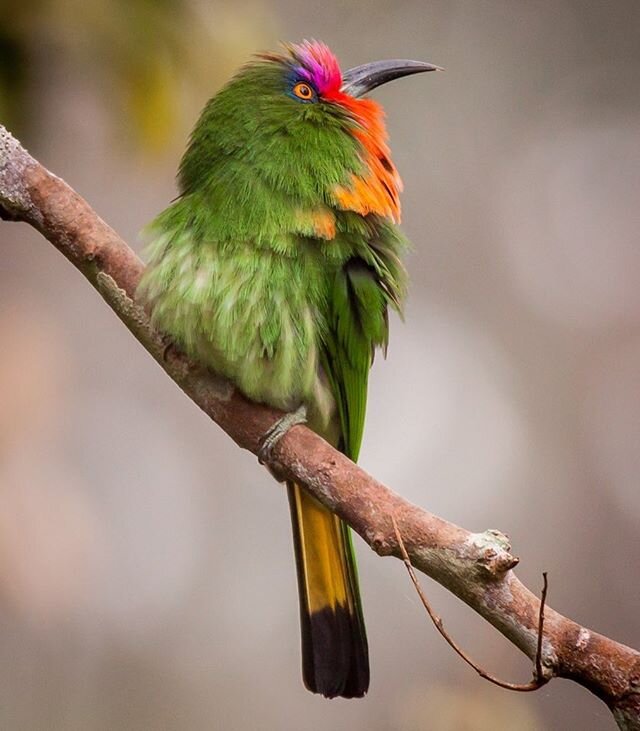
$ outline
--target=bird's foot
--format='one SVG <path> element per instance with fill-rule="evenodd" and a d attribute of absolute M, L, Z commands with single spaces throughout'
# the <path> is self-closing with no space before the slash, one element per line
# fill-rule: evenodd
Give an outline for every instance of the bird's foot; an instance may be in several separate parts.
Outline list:
<path fill-rule="evenodd" d="M 273 424 L 263 436 L 260 447 L 257 454 L 259 463 L 264 464 L 270 461 L 273 450 L 277 444 L 292 427 L 299 424 L 303 424 L 307 422 L 307 410 L 304 404 L 294 411 L 286 414 Z"/>

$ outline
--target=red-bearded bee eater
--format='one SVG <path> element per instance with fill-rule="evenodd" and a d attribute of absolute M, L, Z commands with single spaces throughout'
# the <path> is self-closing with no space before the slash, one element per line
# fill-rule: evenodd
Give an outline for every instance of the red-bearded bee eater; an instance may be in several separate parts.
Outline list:
<path fill-rule="evenodd" d="M 151 309 L 154 323 L 188 354 L 232 381 L 248 398 L 288 412 L 264 440 L 265 456 L 289 426 L 301 420 L 353 460 L 357 459 L 363 435 L 368 376 L 376 348 L 387 349 L 389 308 L 401 311 L 407 279 L 401 257 L 408 244 L 399 230 L 401 181 L 390 156 L 381 105 L 362 96 L 392 79 L 438 69 L 431 64 L 407 60 L 377 61 L 342 72 L 333 53 L 321 42 L 285 46 L 283 53 L 260 54 L 209 101 L 195 127 L 178 173 L 180 196 L 150 224 L 149 264 L 140 288 Z M 328 697 L 362 697 L 369 686 L 368 649 L 350 529 L 295 483 L 288 486 L 296 558 L 301 618 L 303 679 L 308 689 Z"/>

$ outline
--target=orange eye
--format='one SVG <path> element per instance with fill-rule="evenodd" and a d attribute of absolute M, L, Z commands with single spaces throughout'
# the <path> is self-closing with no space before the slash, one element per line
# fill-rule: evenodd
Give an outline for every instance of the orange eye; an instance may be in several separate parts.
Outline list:
<path fill-rule="evenodd" d="M 293 91 L 294 95 L 303 100 L 307 101 L 313 99 L 314 95 L 314 91 L 310 85 L 304 82 L 299 82 L 293 87 Z"/>

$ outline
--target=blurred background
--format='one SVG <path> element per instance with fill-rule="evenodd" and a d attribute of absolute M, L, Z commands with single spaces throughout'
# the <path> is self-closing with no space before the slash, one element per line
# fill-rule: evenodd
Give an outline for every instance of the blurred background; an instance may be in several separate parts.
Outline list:
<path fill-rule="evenodd" d="M 395 82 L 375 93 L 386 108 L 394 158 L 405 180 L 404 227 L 415 247 L 408 260 L 412 283 L 405 324 L 394 320 L 388 359 L 375 362 L 362 465 L 404 496 L 473 531 L 497 527 L 511 535 L 522 579 L 535 591 L 549 571 L 549 604 L 577 621 L 635 647 L 640 646 L 640 241 L 640 4 L 636 1 L 528 0 L 418 0 L 339 2 L 161 0 L 0 0 L 0 117 L 41 161 L 77 189 L 113 227 L 139 250 L 138 232 L 175 194 L 174 173 L 188 133 L 203 103 L 253 51 L 276 47 L 280 39 L 322 38 L 346 66 L 402 55 L 444 65 L 447 73 Z M 0 224 L 0 725 L 11 731 L 143 729 L 310 731 L 410 731 L 611 729 L 608 710 L 586 691 L 566 681 L 555 681 L 536 694 L 511 695 L 482 681 L 452 653 L 430 625 L 399 561 L 379 559 L 357 539 L 373 669 L 371 691 L 365 701 L 325 701 L 304 691 L 300 680 L 297 599 L 285 492 L 183 396 L 125 330 L 86 282 L 48 243 L 26 225 Z M 461 603 L 425 578 L 424 585 L 455 639 L 488 668 L 513 682 L 530 678 L 530 663 Z"/>

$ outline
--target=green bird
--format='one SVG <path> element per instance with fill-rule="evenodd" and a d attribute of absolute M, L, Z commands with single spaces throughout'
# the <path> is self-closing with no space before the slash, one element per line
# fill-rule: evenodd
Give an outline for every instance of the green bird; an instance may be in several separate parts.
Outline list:
<path fill-rule="evenodd" d="M 401 181 L 389 154 L 381 106 L 363 95 L 381 84 L 402 76 L 438 69 L 431 64 L 406 60 L 378 61 L 342 73 L 334 55 L 322 42 L 306 42 L 284 46 L 284 52 L 260 54 L 206 104 L 178 169 L 179 197 L 150 224 L 149 264 L 139 290 L 151 308 L 153 322 L 185 352 L 232 381 L 248 398 L 294 414 L 269 436 L 268 447 L 305 412 L 309 426 L 354 461 L 358 458 L 364 427 L 368 375 L 376 348 L 387 348 L 389 307 L 400 312 L 406 288 L 406 273 L 400 258 L 408 243 L 399 230 Z M 288 484 L 299 588 L 304 682 L 308 689 L 328 697 L 362 697 L 369 686 L 368 649 L 350 529 L 296 484 Z"/>

